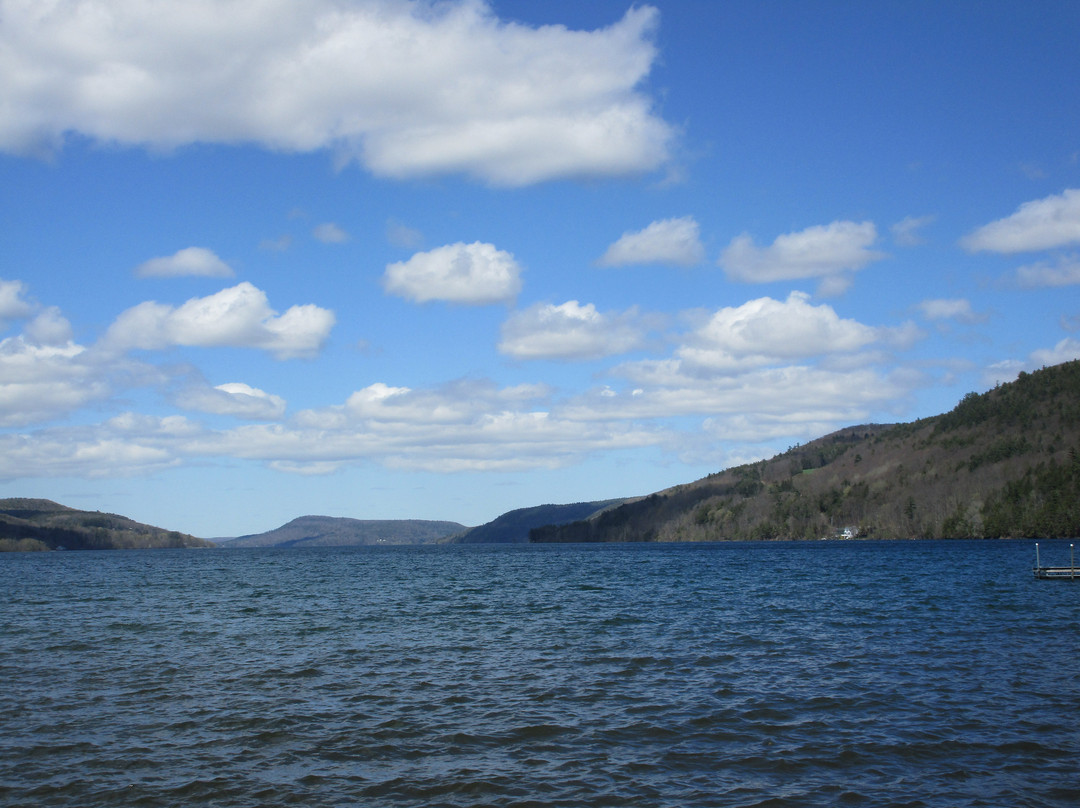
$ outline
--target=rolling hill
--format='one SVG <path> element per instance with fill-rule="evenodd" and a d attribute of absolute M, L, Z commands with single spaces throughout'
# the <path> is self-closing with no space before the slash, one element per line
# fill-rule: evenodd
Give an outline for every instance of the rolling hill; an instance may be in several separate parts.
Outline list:
<path fill-rule="evenodd" d="M 464 530 L 465 526 L 455 522 L 420 520 L 366 520 L 338 517 L 316 516 L 302 516 L 268 532 L 218 540 L 220 545 L 226 547 L 318 547 L 384 544 L 397 545 L 434 543 L 450 535 Z"/>
<path fill-rule="evenodd" d="M 212 542 L 181 533 L 143 524 L 119 515 L 78 510 L 44 499 L 13 498 L 0 500 L 0 550 L 71 550 L 201 548 L 214 547 Z"/>
<path fill-rule="evenodd" d="M 483 525 L 471 528 L 450 537 L 447 541 L 451 543 L 525 543 L 529 541 L 529 532 L 534 528 L 550 525 L 558 525 L 585 519 L 607 508 L 623 503 L 624 499 L 557 505 L 542 505 L 512 510 Z"/>

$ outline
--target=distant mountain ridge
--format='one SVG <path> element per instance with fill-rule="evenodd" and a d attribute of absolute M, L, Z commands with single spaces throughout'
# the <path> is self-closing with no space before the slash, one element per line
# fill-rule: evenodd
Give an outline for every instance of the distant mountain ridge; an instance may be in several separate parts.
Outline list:
<path fill-rule="evenodd" d="M 480 543 L 528 543 L 531 529 L 549 525 L 558 525 L 585 519 L 603 510 L 627 501 L 625 498 L 608 500 L 557 505 L 549 504 L 512 510 L 489 522 L 449 537 L 448 542 L 465 544 Z"/>
<path fill-rule="evenodd" d="M 262 533 L 218 540 L 220 545 L 226 547 L 322 547 L 384 544 L 393 545 L 424 544 L 433 543 L 466 529 L 463 524 L 447 521 L 417 520 L 365 520 L 342 517 L 314 516 L 301 516 L 276 529 Z"/>
<path fill-rule="evenodd" d="M 46 499 L 10 498 L 0 500 L 0 550 L 69 550 L 203 548 L 214 547 L 212 542 L 185 534 L 140 523 L 125 517 L 113 514 L 77 510 Z"/>
<path fill-rule="evenodd" d="M 905 424 L 850 426 L 764 461 L 743 465 L 612 508 L 575 523 L 533 529 L 529 540 L 539 542 L 696 541 L 775 539 L 810 539 L 839 536 L 869 538 L 925 538 L 1080 537 L 1080 359 L 1019 376 L 1017 380 L 981 394 L 969 393 L 951 412 Z"/>

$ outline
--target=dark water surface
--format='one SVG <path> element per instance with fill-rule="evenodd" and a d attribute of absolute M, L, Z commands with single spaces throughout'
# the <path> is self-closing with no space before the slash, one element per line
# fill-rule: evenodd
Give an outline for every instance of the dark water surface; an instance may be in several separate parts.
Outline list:
<path fill-rule="evenodd" d="M 1080 806 L 1080 583 L 1033 580 L 1034 542 L 820 542 L 681 545 L 462 547 L 6 554 L 0 562 L 0 806 L 665 806 Z M 1068 543 L 1041 542 L 1043 563 L 1067 562 Z"/>

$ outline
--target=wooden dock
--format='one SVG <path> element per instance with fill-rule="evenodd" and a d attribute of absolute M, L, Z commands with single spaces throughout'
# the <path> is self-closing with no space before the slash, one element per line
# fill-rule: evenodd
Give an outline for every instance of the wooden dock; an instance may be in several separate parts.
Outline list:
<path fill-rule="evenodd" d="M 1035 567 L 1033 571 L 1036 578 L 1047 580 L 1075 580 L 1080 579 L 1080 568 L 1074 567 Z"/>
<path fill-rule="evenodd" d="M 1080 579 L 1080 568 L 1076 567 L 1075 562 L 1074 545 L 1070 543 L 1070 566 L 1042 566 L 1039 553 L 1039 544 L 1036 542 L 1036 564 L 1033 570 L 1035 578 L 1045 580 L 1075 580 Z"/>

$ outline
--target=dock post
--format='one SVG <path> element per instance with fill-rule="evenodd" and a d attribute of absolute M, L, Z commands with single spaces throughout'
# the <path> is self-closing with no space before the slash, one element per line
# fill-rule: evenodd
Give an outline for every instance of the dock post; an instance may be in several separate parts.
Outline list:
<path fill-rule="evenodd" d="M 1076 569 L 1075 565 L 1074 550 L 1074 544 L 1070 543 L 1070 580 L 1075 580 Z"/>
<path fill-rule="evenodd" d="M 1036 563 L 1036 569 L 1040 568 L 1041 566 L 1039 555 L 1039 545 L 1037 542 L 1035 543 L 1037 560 Z"/>

